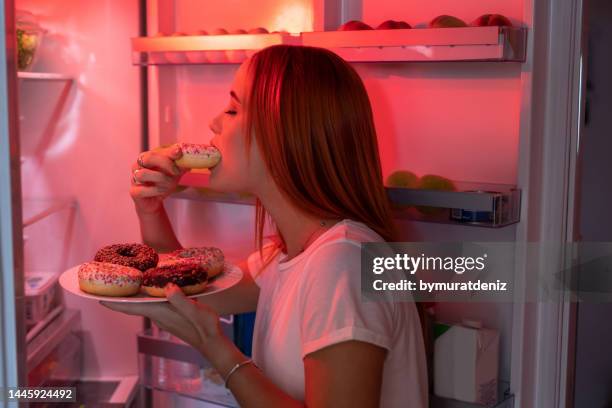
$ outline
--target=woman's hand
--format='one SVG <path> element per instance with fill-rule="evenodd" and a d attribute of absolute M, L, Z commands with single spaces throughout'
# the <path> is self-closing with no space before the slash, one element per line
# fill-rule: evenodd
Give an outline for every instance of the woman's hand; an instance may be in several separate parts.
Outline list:
<path fill-rule="evenodd" d="M 166 296 L 169 302 L 149 303 L 111 303 L 102 301 L 99 303 L 110 309 L 132 315 L 138 315 L 150 318 L 160 328 L 171 333 L 203 353 L 205 357 L 209 357 L 212 344 L 223 336 L 219 322 L 219 317 L 213 309 L 206 305 L 187 298 L 179 287 L 173 284 L 168 284 L 165 288 Z"/>
<path fill-rule="evenodd" d="M 180 168 L 173 162 L 182 156 L 182 152 L 179 145 L 175 144 L 170 146 L 151 150 L 141 153 L 132 167 L 132 182 L 130 194 L 135 203 L 136 209 L 139 214 L 149 214 L 158 212 L 162 207 L 164 199 L 176 190 L 180 177 L 188 170 Z"/>

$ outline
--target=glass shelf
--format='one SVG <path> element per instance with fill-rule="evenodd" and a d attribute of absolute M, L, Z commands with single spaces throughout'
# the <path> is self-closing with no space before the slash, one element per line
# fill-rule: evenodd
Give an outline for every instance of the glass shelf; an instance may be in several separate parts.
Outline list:
<path fill-rule="evenodd" d="M 133 64 L 140 65 L 227 64 L 240 63 L 251 54 L 243 51 L 254 51 L 275 44 L 305 45 L 328 48 L 350 62 L 428 62 L 471 61 L 523 62 L 526 58 L 527 36 L 527 28 L 505 27 L 424 28 L 384 30 L 304 32 L 299 35 L 290 35 L 285 33 L 267 34 L 240 34 L 218 35 L 141 37 L 132 39 Z"/>
<path fill-rule="evenodd" d="M 495 228 L 504 227 L 519 222 L 520 218 L 521 190 L 512 185 L 454 181 L 457 191 L 449 191 L 414 189 L 395 187 L 386 187 L 387 194 L 393 206 L 395 218 L 415 221 Z M 209 173 L 191 172 L 185 174 L 179 183 L 183 190 L 170 196 L 177 199 L 249 205 L 255 205 L 255 198 L 247 194 L 218 192 L 207 188 Z"/>
<path fill-rule="evenodd" d="M 526 58 L 527 28 L 501 27 L 461 27 L 459 28 L 439 28 L 384 30 L 338 31 L 302 33 L 302 44 L 330 49 L 349 62 L 427 62 L 470 61 L 524 62 Z"/>
<path fill-rule="evenodd" d="M 430 408 L 514 408 L 514 394 L 511 392 L 509 383 L 501 380 L 498 384 L 498 399 L 496 403 L 488 406 L 460 401 L 452 399 L 440 397 L 434 395 L 430 395 Z"/>
<path fill-rule="evenodd" d="M 193 35 L 142 37 L 132 38 L 132 61 L 134 65 L 164 65 L 187 64 L 217 64 L 240 63 L 246 59 L 252 52 L 272 45 L 283 44 L 300 44 L 299 36 L 283 33 L 267 33 L 265 34 L 237 34 L 215 35 Z"/>
<path fill-rule="evenodd" d="M 63 199 L 23 199 L 23 228 L 27 227 L 57 212 L 67 209 L 75 209 L 77 204 L 75 199 L 71 198 L 67 198 Z"/>
<path fill-rule="evenodd" d="M 56 81 L 73 81 L 73 78 L 71 76 L 55 73 L 33 72 L 18 72 L 17 75 L 18 79 L 29 80 L 35 80 Z"/>

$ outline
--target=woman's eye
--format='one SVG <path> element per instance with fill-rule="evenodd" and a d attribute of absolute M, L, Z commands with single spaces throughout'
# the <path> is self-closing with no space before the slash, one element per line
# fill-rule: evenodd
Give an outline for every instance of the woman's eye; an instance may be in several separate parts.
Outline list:
<path fill-rule="evenodd" d="M 224 112 L 225 114 L 234 115 L 236 114 L 236 111 L 234 110 L 228 110 Z"/>

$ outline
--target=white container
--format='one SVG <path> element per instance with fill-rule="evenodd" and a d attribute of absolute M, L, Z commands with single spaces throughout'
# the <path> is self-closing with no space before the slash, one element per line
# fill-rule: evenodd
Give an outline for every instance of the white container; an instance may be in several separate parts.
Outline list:
<path fill-rule="evenodd" d="M 441 325 L 445 331 L 436 338 L 434 345 L 434 392 L 437 396 L 490 406 L 497 402 L 499 359 L 499 334 L 497 330 L 480 328 L 471 321 L 471 327 Z"/>
<path fill-rule="evenodd" d="M 56 295 L 57 282 L 58 278 L 58 274 L 47 272 L 29 272 L 25 274 L 25 304 L 26 324 L 31 325 L 35 324 L 45 318 L 52 309 Z"/>

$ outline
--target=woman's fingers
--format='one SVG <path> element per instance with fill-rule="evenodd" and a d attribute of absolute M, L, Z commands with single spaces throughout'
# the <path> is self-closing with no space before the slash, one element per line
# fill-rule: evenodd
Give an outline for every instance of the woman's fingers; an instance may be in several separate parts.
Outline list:
<path fill-rule="evenodd" d="M 205 305 L 199 303 L 185 296 L 185 295 L 179 287 L 173 284 L 168 284 L 165 288 L 165 294 L 171 306 L 179 313 L 191 322 L 201 336 L 202 340 L 206 340 L 211 336 L 218 334 L 219 327 L 217 314 L 213 309 Z"/>
<path fill-rule="evenodd" d="M 183 154 L 178 146 L 174 145 L 174 147 L 165 148 L 141 153 L 138 158 L 136 163 L 137 167 L 159 170 L 169 176 L 174 177 L 179 177 L 184 172 L 173 162 Z"/>
<path fill-rule="evenodd" d="M 133 173 L 135 180 L 139 183 L 152 183 L 160 185 L 163 185 L 168 188 L 176 183 L 175 179 L 163 173 L 145 168 L 135 169 Z"/>
<path fill-rule="evenodd" d="M 151 305 L 132 303 L 124 303 L 110 302 L 100 301 L 99 303 L 103 306 L 115 311 L 121 312 L 126 314 L 133 315 L 148 316 L 153 310 L 147 307 Z"/>

